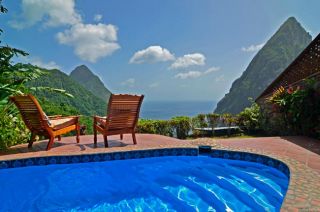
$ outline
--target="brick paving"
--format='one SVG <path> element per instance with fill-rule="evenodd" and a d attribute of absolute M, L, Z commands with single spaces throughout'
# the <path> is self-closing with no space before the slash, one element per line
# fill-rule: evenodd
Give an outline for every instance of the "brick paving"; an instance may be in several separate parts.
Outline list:
<path fill-rule="evenodd" d="M 26 144 L 18 145 L 10 148 L 8 152 L 4 152 L 0 153 L 0 161 L 21 158 L 60 155 L 75 155 L 82 154 L 106 152 L 125 151 L 145 149 L 180 147 L 188 147 L 202 145 L 209 145 L 217 149 L 233 150 L 249 152 L 267 155 L 282 161 L 287 164 L 290 170 L 290 181 L 288 190 L 282 207 L 282 211 L 320 211 L 320 141 L 305 137 L 272 137 L 250 138 L 219 139 L 201 138 L 193 140 L 180 140 L 159 135 L 137 134 L 138 145 L 133 145 L 132 140 L 130 135 L 125 135 L 122 142 L 118 136 L 109 136 L 109 148 L 104 148 L 103 140 L 102 136 L 98 136 L 98 147 L 94 148 L 92 135 L 81 136 L 80 144 L 77 144 L 74 137 L 63 137 L 61 142 L 56 141 L 53 147 L 50 151 L 45 151 L 47 141 L 41 141 L 34 143 L 33 149 L 28 149 Z"/>

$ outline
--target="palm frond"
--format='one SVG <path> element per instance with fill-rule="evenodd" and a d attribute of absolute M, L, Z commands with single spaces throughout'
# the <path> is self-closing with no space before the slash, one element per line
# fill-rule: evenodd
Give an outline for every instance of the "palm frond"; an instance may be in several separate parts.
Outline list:
<path fill-rule="evenodd" d="M 67 92 L 65 91 L 67 90 L 54 88 L 51 87 L 40 86 L 36 87 L 31 87 L 30 90 L 35 91 L 42 91 L 55 92 L 69 97 L 73 98 L 75 97 L 71 94 Z"/>

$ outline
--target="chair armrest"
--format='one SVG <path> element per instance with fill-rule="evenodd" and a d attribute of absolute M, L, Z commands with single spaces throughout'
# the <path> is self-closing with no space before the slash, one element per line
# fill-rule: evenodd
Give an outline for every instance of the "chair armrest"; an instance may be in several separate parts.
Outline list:
<path fill-rule="evenodd" d="M 106 123 L 106 117 L 96 116 L 92 117 L 94 118 L 94 124 L 100 123 L 98 124 L 105 125 Z"/>
<path fill-rule="evenodd" d="M 106 119 L 106 117 L 98 116 L 92 116 L 96 119 Z"/>
<path fill-rule="evenodd" d="M 54 119 L 61 118 L 63 116 L 61 115 L 54 115 L 52 116 L 46 116 L 50 119 Z"/>
<path fill-rule="evenodd" d="M 68 118 L 76 119 L 78 123 L 79 119 L 79 116 L 62 116 L 61 115 L 57 116 L 53 117 L 54 118 L 49 117 L 49 120 L 56 120 Z"/>

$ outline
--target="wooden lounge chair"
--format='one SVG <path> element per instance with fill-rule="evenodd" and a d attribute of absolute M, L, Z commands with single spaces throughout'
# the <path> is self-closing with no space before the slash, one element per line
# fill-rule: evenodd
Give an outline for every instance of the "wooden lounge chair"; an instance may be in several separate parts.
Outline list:
<path fill-rule="evenodd" d="M 40 105 L 34 96 L 30 95 L 22 95 L 20 96 L 14 96 L 10 97 L 10 100 L 15 103 L 21 114 L 23 120 L 26 125 L 31 132 L 31 138 L 29 142 L 28 148 L 31 148 L 36 136 L 37 135 L 41 135 L 50 138 L 46 149 L 50 150 L 53 144 L 55 137 L 58 137 L 59 142 L 61 139 L 61 135 L 67 133 L 71 131 L 76 131 L 76 140 L 79 144 L 80 127 L 79 122 L 79 116 L 74 116 L 62 117 L 61 115 L 55 116 L 51 116 L 47 117 L 43 111 Z"/>
<path fill-rule="evenodd" d="M 123 134 L 129 133 L 132 134 L 133 143 L 136 144 L 135 130 L 139 115 L 141 104 L 143 100 L 144 96 L 131 95 L 123 94 L 116 95 L 112 94 L 109 100 L 107 112 L 107 117 L 94 116 L 94 122 L 93 126 L 94 132 L 94 145 L 97 146 L 97 131 L 103 134 L 104 139 L 105 147 L 108 147 L 108 143 L 107 136 L 110 135 L 115 135 L 120 134 L 120 139 L 123 140 Z"/>

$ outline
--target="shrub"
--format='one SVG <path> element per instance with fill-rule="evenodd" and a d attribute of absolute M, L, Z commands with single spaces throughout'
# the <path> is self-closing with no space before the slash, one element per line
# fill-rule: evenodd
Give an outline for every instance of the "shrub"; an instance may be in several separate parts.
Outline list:
<path fill-rule="evenodd" d="M 171 138 L 174 134 L 174 130 L 173 126 L 172 121 L 168 120 L 156 120 L 158 121 L 154 122 L 154 127 L 157 135 L 158 134 L 166 136 L 171 136 Z"/>
<path fill-rule="evenodd" d="M 236 122 L 239 127 L 249 133 L 252 133 L 260 129 L 260 108 L 258 104 L 254 103 L 253 102 L 251 106 L 246 108 L 241 112 L 237 115 L 237 120 Z"/>
<path fill-rule="evenodd" d="M 203 128 L 208 127 L 208 124 L 206 120 L 206 115 L 204 114 L 198 114 L 198 115 L 194 117 L 191 119 L 191 123 L 193 128 Z"/>
<path fill-rule="evenodd" d="M 190 121 L 191 121 L 189 117 L 183 116 L 179 116 L 171 119 L 172 121 L 172 125 L 173 125 L 176 132 L 177 138 L 181 139 L 185 139 L 188 136 L 191 129 L 191 125 Z"/>
<path fill-rule="evenodd" d="M 285 88 L 281 87 L 276 91 L 273 94 L 268 100 L 274 105 L 274 109 L 278 111 L 281 115 L 287 129 L 291 134 L 298 134 L 307 135 L 315 137 L 320 137 L 320 96 L 320 83 L 315 79 L 307 79 L 302 82 L 301 86 Z"/>
<path fill-rule="evenodd" d="M 26 127 L 23 121 L 19 115 L 10 114 L 2 108 L 0 112 L 0 118 L 1 116 L 0 123 L 0 150 L 4 150 L 11 146 L 27 142 L 30 137 L 30 133 Z"/>
<path fill-rule="evenodd" d="M 224 123 L 225 123 L 228 128 L 228 133 L 229 137 L 231 133 L 231 129 L 230 127 L 234 124 L 235 124 L 237 120 L 236 117 L 235 118 L 232 114 L 228 113 L 226 113 L 222 115 L 222 119 Z"/>
<path fill-rule="evenodd" d="M 152 134 L 156 134 L 156 130 L 154 124 L 155 121 L 153 120 L 143 119 L 139 119 L 137 126 L 136 132 L 137 131 L 139 133 L 145 133 Z"/>
<path fill-rule="evenodd" d="M 21 50 L 6 45 L 4 46 L 0 46 L 0 113 L 1 117 L 0 124 L 0 148 L 3 149 L 15 144 L 22 143 L 28 140 L 29 134 L 16 109 L 10 110 L 13 106 L 9 101 L 9 97 L 13 95 L 21 95 L 36 90 L 44 90 L 53 91 L 66 94 L 68 96 L 72 96 L 64 91 L 64 90 L 47 87 L 27 87 L 26 83 L 36 79 L 42 76 L 47 73 L 41 68 L 36 67 L 29 64 L 15 63 L 13 62 L 13 58 L 21 56 L 26 56 L 29 54 Z M 1 0 L 0 1 L 0 13 L 6 13 L 7 9 L 3 6 Z M 3 31 L 0 28 L 0 35 Z"/>
<path fill-rule="evenodd" d="M 214 135 L 214 129 L 217 125 L 220 118 L 220 115 L 215 113 L 208 113 L 210 114 L 206 114 L 206 118 L 208 123 L 208 128 L 209 126 L 212 130 L 212 135 Z"/>
<path fill-rule="evenodd" d="M 169 120 L 153 120 L 143 119 L 139 119 L 137 127 L 137 132 L 140 133 L 159 134 L 159 135 L 170 136 L 172 137 L 174 134 L 174 129 L 171 121 Z"/>

